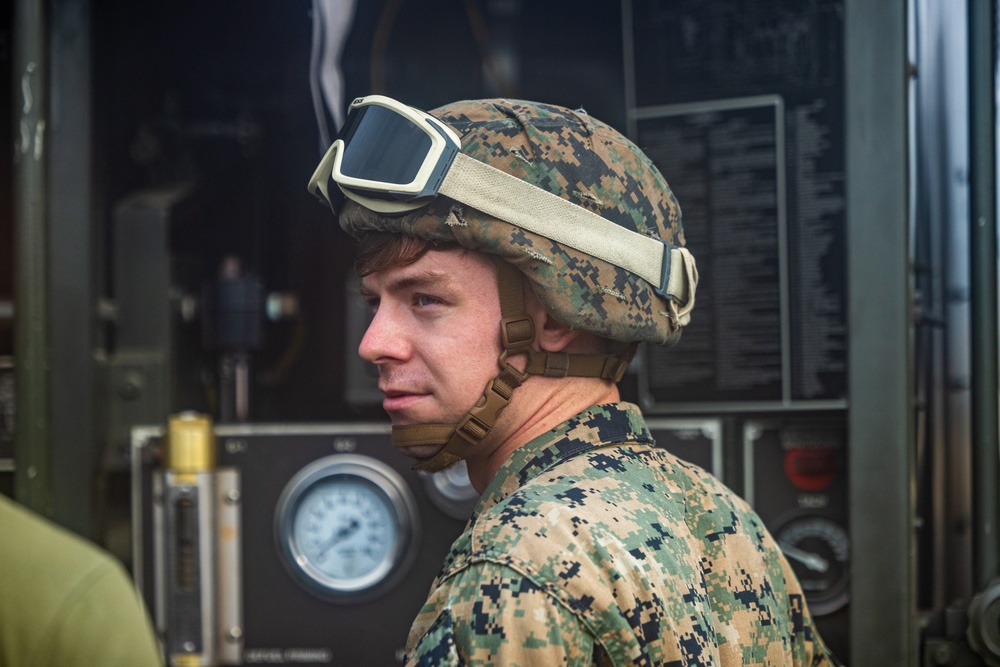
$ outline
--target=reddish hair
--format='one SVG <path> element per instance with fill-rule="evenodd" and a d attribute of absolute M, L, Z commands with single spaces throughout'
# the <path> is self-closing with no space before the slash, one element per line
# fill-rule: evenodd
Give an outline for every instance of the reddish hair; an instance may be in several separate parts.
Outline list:
<path fill-rule="evenodd" d="M 459 250 L 462 254 L 469 253 L 470 257 L 487 265 L 496 270 L 496 258 L 485 253 L 469 250 L 455 241 L 436 241 L 404 234 L 384 232 L 368 232 L 359 236 L 357 240 L 355 267 L 356 274 L 362 278 L 368 275 L 393 268 L 407 266 L 416 262 L 429 251 Z"/>

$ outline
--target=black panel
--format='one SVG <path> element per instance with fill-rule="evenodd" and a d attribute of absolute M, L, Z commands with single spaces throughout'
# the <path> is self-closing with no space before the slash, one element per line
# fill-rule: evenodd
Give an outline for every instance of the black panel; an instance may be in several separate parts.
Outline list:
<path fill-rule="evenodd" d="M 246 664 L 396 665 L 409 629 L 452 542 L 460 535 L 465 522 L 445 515 L 433 505 L 425 489 L 424 477 L 409 469 L 410 462 L 392 450 L 387 432 L 353 433 L 356 428 L 310 428 L 311 434 L 273 426 L 254 427 L 259 433 L 218 438 L 219 468 L 236 468 L 241 478 L 244 653 Z M 286 484 L 299 470 L 317 459 L 348 450 L 386 463 L 402 476 L 416 499 L 421 526 L 416 556 L 408 572 L 395 587 L 372 600 L 342 604 L 328 602 L 307 591 L 282 564 L 275 541 L 274 521 L 277 502 Z M 153 572 L 150 489 L 152 466 L 143 467 L 141 494 L 143 499 L 143 589 L 151 609 L 155 609 Z M 302 662 L 291 657 L 296 649 L 325 649 L 333 662 Z M 159 440 L 153 438 L 143 450 L 143 459 L 153 461 Z"/>
<path fill-rule="evenodd" d="M 664 115 L 638 121 L 638 138 L 645 151 L 668 177 L 683 206 L 687 245 L 697 258 L 700 277 L 695 311 L 678 347 L 669 351 L 650 347 L 647 389 L 653 401 L 781 401 L 783 388 L 781 262 L 780 246 L 785 212 L 781 182 L 784 167 L 780 153 L 783 137 L 780 99 L 769 97 L 763 101 L 749 100 L 718 109 L 707 103 L 694 112 Z"/>
<path fill-rule="evenodd" d="M 747 454 L 747 497 L 781 547 L 801 584 L 824 641 L 840 657 L 848 656 L 849 577 L 851 550 L 849 539 L 846 422 L 842 416 L 832 415 L 828 417 L 805 418 L 801 417 L 747 422 L 745 429 L 745 442 Z"/>
<path fill-rule="evenodd" d="M 844 400 L 846 389 L 846 354 L 843 25 L 842 3 L 753 0 L 708 3 L 691 0 L 667 3 L 637 0 L 632 2 L 634 46 L 635 106 L 631 111 L 637 143 L 657 162 L 681 203 L 689 246 L 697 258 L 702 278 L 692 324 L 675 349 L 650 349 L 646 402 L 676 412 L 679 403 L 776 403 Z M 768 117 L 772 104 L 779 116 Z"/>

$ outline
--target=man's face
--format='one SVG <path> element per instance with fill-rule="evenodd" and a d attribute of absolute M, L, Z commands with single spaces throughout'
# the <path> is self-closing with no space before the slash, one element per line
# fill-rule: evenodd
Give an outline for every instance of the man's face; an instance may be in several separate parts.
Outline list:
<path fill-rule="evenodd" d="M 486 256 L 473 251 L 451 250 L 431 250 L 411 265 L 388 269 L 363 277 L 360 292 L 373 309 L 374 317 L 359 346 L 359 354 L 363 359 L 376 365 L 379 372 L 379 388 L 384 395 L 383 406 L 395 425 L 423 423 L 457 423 L 480 398 L 488 382 L 497 375 L 501 345 L 499 332 L 500 310 L 495 269 Z M 407 454 L 419 457 L 434 455 L 438 447 L 411 447 Z"/>

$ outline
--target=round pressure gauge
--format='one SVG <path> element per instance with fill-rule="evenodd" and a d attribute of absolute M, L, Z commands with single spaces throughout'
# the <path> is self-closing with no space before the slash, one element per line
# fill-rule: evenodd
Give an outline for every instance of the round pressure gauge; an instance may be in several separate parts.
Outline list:
<path fill-rule="evenodd" d="M 464 521 L 469 519 L 480 497 L 479 493 L 475 491 L 468 477 L 466 463 L 463 459 L 455 465 L 440 472 L 430 473 L 419 473 L 423 479 L 428 496 L 437 509 L 450 517 Z"/>
<path fill-rule="evenodd" d="M 775 535 L 776 541 L 794 570 L 805 595 L 812 615 L 818 616 L 832 613 L 847 604 L 849 597 L 848 577 L 849 565 L 849 539 L 844 527 L 823 516 L 808 515 L 794 518 L 782 526 Z"/>
<path fill-rule="evenodd" d="M 400 475 L 387 465 L 369 457 L 350 454 L 339 454 L 320 459 L 302 469 L 286 485 L 276 508 L 276 537 L 282 560 L 293 576 L 312 593 L 335 602 L 354 602 L 361 598 L 371 598 L 385 591 L 403 575 L 412 561 L 419 529 L 416 505 L 410 490 Z"/>

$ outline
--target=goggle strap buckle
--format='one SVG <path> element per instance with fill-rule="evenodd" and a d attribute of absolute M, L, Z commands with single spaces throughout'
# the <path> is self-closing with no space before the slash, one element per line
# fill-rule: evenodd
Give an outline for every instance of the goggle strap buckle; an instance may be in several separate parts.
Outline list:
<path fill-rule="evenodd" d="M 696 290 L 699 279 L 698 273 L 694 257 L 686 247 L 668 246 L 664 253 L 664 283 L 660 290 L 655 290 L 667 298 L 671 317 L 677 327 L 686 326 L 690 320 L 690 314 L 694 306 Z"/>

